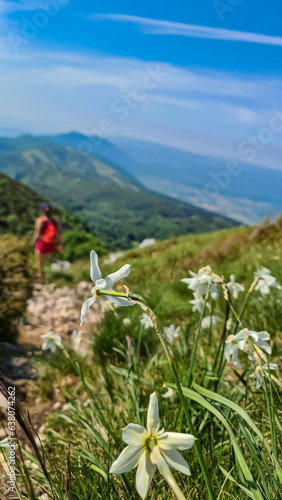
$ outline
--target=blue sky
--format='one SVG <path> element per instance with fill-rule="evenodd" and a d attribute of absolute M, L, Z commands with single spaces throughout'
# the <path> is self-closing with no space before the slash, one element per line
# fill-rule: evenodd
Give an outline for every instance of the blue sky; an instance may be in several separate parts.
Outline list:
<path fill-rule="evenodd" d="M 152 141 L 207 155 L 238 158 L 238 144 L 256 136 L 267 127 L 277 112 L 282 113 L 282 70 L 281 66 L 282 46 L 282 3 L 278 0 L 261 1 L 243 0 L 151 1 L 140 2 L 105 0 L 99 4 L 89 0 L 34 0 L 28 1 L 0 0 L 0 61 L 1 81 L 0 131 L 1 135 L 23 132 L 51 134 L 73 130 L 88 134 L 101 134 L 108 139 L 117 135 Z M 281 146 L 281 132 L 277 132 L 256 158 L 257 165 L 280 168 Z"/>

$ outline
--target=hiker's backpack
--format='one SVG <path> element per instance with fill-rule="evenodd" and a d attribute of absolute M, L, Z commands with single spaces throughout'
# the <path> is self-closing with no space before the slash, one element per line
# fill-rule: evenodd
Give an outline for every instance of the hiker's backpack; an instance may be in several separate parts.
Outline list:
<path fill-rule="evenodd" d="M 49 244 L 56 244 L 57 240 L 57 234 L 58 232 L 57 223 L 55 219 L 47 220 L 43 217 L 42 238 L 43 242 Z"/>

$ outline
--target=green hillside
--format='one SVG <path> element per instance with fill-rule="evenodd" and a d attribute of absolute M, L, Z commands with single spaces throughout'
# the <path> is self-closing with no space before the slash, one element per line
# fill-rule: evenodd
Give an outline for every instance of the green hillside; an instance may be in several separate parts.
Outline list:
<path fill-rule="evenodd" d="M 29 235 L 33 233 L 35 219 L 39 216 L 39 208 L 41 203 L 47 200 L 28 187 L 10 178 L 6 175 L 0 173 L 0 233 L 12 233 L 18 235 Z M 71 212 L 60 208 L 55 205 L 53 211 L 55 216 L 59 221 L 64 231 L 76 229 L 80 231 L 90 232 L 87 226 L 81 219 Z"/>
<path fill-rule="evenodd" d="M 131 177 L 125 175 L 122 169 L 118 169 L 113 165 L 89 155 L 81 155 L 73 148 L 30 136 L 24 136 L 17 139 L 0 139 L 0 171 L 36 190 L 41 195 L 74 212 L 86 221 L 89 227 L 114 246 L 124 248 L 130 247 L 133 241 L 140 241 L 147 237 L 162 239 L 189 233 L 210 231 L 236 225 L 232 220 L 192 206 L 143 188 L 137 181 L 133 182 Z"/>
<path fill-rule="evenodd" d="M 142 250 L 138 249 L 125 252 L 123 257 L 112 265 L 102 265 L 104 275 L 112 272 L 127 263 L 131 265 L 131 274 L 125 280 L 131 291 L 139 293 L 147 298 L 157 314 L 164 321 L 174 321 L 180 324 L 187 316 L 196 317 L 189 302 L 194 296 L 179 280 L 189 276 L 189 269 L 195 272 L 202 267 L 210 264 L 214 271 L 228 280 L 231 274 L 236 274 L 236 281 L 246 283 L 252 280 L 254 271 L 261 267 L 269 268 L 277 278 L 278 282 L 282 285 L 282 224 L 279 220 L 274 224 L 263 224 L 257 228 L 245 227 L 240 227 L 196 235 L 187 235 L 157 243 L 153 246 Z M 282 332 L 282 319 L 280 311 L 280 299 L 275 303 L 278 291 L 274 290 L 271 296 L 274 301 L 274 308 L 265 310 L 265 316 L 275 331 Z M 74 279 L 89 279 L 89 259 L 87 258 L 82 262 L 74 263 L 73 267 Z M 260 307 L 260 302 L 257 292 L 254 297 L 248 321 L 257 323 L 256 309 Z M 223 299 L 220 307 L 225 303 Z M 125 314 L 130 314 L 126 309 Z M 267 302 L 268 298 L 263 299 Z"/>

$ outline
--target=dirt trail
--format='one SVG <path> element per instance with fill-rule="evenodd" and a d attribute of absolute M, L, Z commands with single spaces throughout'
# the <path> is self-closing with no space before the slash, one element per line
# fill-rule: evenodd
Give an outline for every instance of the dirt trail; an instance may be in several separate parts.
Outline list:
<path fill-rule="evenodd" d="M 75 330 L 83 330 L 81 349 L 84 356 L 91 348 L 93 338 L 92 330 L 101 320 L 104 314 L 104 302 L 99 300 L 89 310 L 82 327 L 80 327 L 80 311 L 83 301 L 91 296 L 91 283 L 79 282 L 73 289 L 66 286 L 62 288 L 55 288 L 55 284 L 43 285 L 35 285 L 32 297 L 28 300 L 26 318 L 23 324 L 19 325 L 19 336 L 17 345 L 1 343 L 0 349 L 7 350 L 7 356 L 1 367 L 1 371 L 16 387 L 16 394 L 23 407 L 28 409 L 33 425 L 39 433 L 43 430 L 46 414 L 64 406 L 65 402 L 60 393 L 64 384 L 73 384 L 73 377 L 65 377 L 58 383 L 53 384 L 52 394 L 49 395 L 48 400 L 34 394 L 34 387 L 27 384 L 27 380 L 33 380 L 37 385 L 37 380 L 40 375 L 33 366 L 32 360 L 34 356 L 41 356 L 41 346 L 43 342 L 40 336 L 50 331 L 60 335 L 66 348 L 70 345 L 70 335 Z M 1 415 L 0 407 L 0 440 L 7 435 L 7 419 L 5 413 Z M 20 440 L 31 450 L 20 428 L 18 429 Z"/>
<path fill-rule="evenodd" d="M 82 330 L 85 337 L 88 337 L 91 328 L 101 320 L 103 316 L 103 304 L 100 300 L 90 308 L 84 322 L 82 327 L 80 327 L 80 309 L 82 304 L 85 299 L 91 296 L 91 283 L 83 282 L 79 282 L 74 289 L 66 286 L 62 288 L 55 288 L 55 284 L 43 285 L 36 285 L 32 298 L 28 300 L 27 305 L 26 324 L 20 325 L 19 329 L 20 333 L 18 341 L 18 345 L 26 349 L 31 349 L 34 347 L 40 347 L 43 341 L 40 337 L 43 334 L 52 331 L 62 337 L 63 341 L 67 341 L 71 333 L 75 330 Z"/>

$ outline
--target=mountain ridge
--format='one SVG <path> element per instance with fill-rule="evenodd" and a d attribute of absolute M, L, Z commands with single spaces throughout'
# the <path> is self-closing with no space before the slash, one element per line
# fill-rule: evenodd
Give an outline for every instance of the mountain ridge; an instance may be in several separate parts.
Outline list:
<path fill-rule="evenodd" d="M 187 233 L 209 231 L 237 225 L 237 221 L 195 207 L 142 186 L 138 181 L 131 182 L 132 175 L 115 168 L 111 162 L 89 154 L 81 157 L 75 149 L 68 145 L 47 141 L 44 137 L 22 136 L 17 139 L 0 139 L 0 171 L 21 182 L 26 184 L 42 196 L 72 211 L 87 223 L 91 230 L 103 238 L 108 244 L 122 248 L 128 248 L 148 237 L 163 239 Z"/>
<path fill-rule="evenodd" d="M 278 169 L 271 169 L 244 162 L 237 162 L 239 175 L 228 176 L 227 167 L 231 160 L 222 158 L 209 157 L 154 143 L 120 137 L 114 137 L 112 142 L 121 149 L 125 150 L 135 163 L 135 175 L 144 185 L 148 186 L 154 181 L 157 190 L 170 196 L 174 195 L 180 199 L 208 209 L 212 209 L 221 214 L 233 217 L 244 221 L 250 224 L 257 223 L 269 212 L 277 213 L 282 210 L 281 190 L 282 184 L 282 172 Z M 209 185 L 212 184 L 215 194 L 207 194 Z M 202 203 L 197 203 L 198 199 Z"/>

